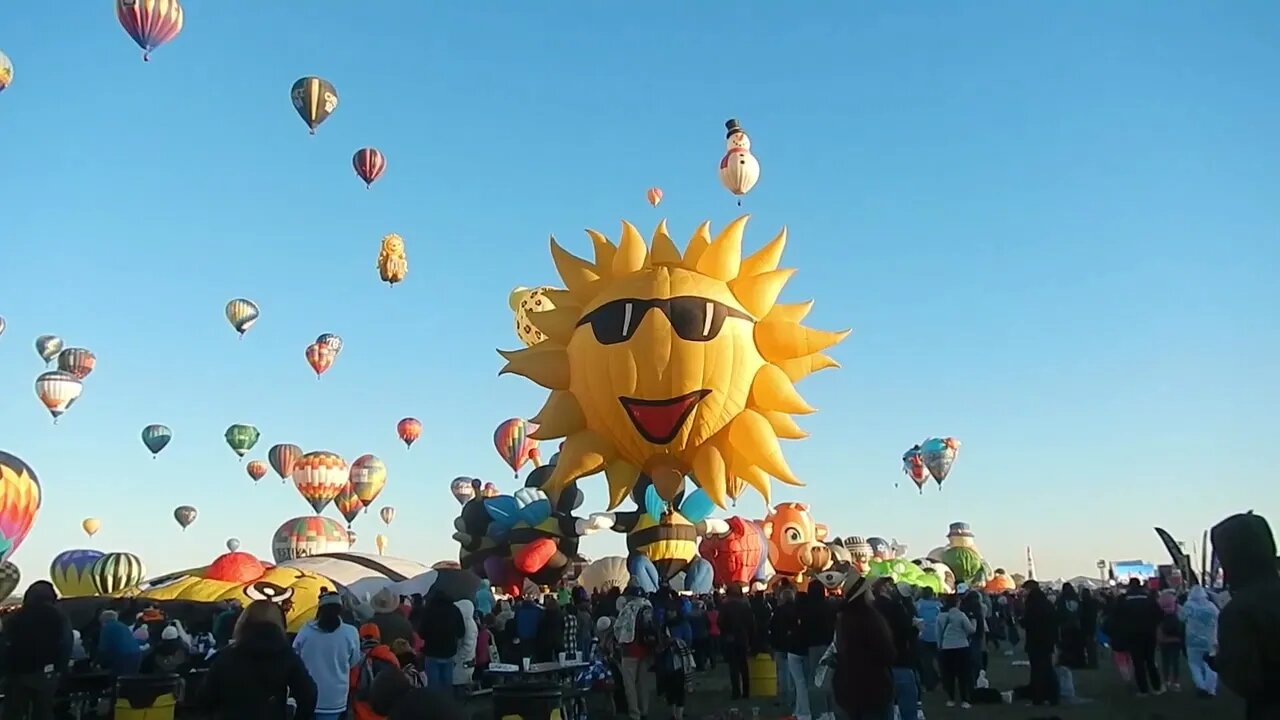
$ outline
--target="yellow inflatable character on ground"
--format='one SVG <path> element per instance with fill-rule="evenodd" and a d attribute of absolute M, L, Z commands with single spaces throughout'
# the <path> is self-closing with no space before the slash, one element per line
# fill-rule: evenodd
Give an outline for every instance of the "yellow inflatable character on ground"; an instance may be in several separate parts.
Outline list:
<path fill-rule="evenodd" d="M 617 246 L 597 231 L 588 231 L 595 249 L 594 263 L 570 254 L 551 239 L 551 253 L 566 290 L 544 292 L 556 308 L 528 316 L 548 339 L 524 350 L 501 353 L 508 362 L 502 371 L 521 375 L 552 391 L 544 407 L 532 421 L 540 425 L 534 439 L 566 438 L 548 491 L 553 493 L 585 475 L 605 471 L 613 508 L 626 498 L 642 472 L 652 479 L 664 500 L 673 500 L 690 472 L 717 505 L 725 506 L 728 488 L 740 479 L 769 499 L 771 476 L 792 485 L 801 485 L 786 463 L 778 441 L 806 436 L 790 416 L 813 412 L 792 384 L 818 370 L 838 365 L 820 352 L 840 342 L 848 332 L 827 332 L 800 325 L 812 303 L 782 304 L 776 300 L 793 271 L 777 268 L 786 240 L 785 229 L 755 254 L 742 258 L 742 242 L 747 216 L 728 224 L 713 241 L 707 222 L 697 229 L 682 255 L 661 223 L 648 246 L 633 225 L 624 222 Z"/>
<path fill-rule="evenodd" d="M 377 264 L 381 279 L 391 286 L 404 280 L 408 272 L 407 258 L 403 239 L 397 234 L 392 233 L 383 237 Z"/>
<path fill-rule="evenodd" d="M 337 589 L 334 582 L 316 574 L 296 569 L 265 566 L 249 553 L 231 552 L 219 557 L 209 566 L 166 575 L 143 584 L 137 596 L 157 600 L 182 600 L 206 602 L 237 600 L 244 606 L 255 600 L 269 600 L 285 608 L 288 632 L 297 632 L 307 622 L 313 618 L 322 588 Z"/>

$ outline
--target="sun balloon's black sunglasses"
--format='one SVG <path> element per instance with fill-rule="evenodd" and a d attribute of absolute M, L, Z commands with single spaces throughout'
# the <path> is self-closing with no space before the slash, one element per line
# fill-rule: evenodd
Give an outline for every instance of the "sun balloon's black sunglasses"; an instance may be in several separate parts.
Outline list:
<path fill-rule="evenodd" d="M 732 317 L 754 322 L 754 318 L 744 312 L 708 298 L 693 296 L 682 296 L 670 298 L 650 299 L 623 298 L 611 301 L 588 313 L 578 321 L 577 326 L 590 325 L 597 342 L 603 345 L 619 344 L 630 339 L 648 312 L 656 308 L 665 316 L 680 339 L 693 342 L 705 342 L 717 337 L 726 319 Z"/>

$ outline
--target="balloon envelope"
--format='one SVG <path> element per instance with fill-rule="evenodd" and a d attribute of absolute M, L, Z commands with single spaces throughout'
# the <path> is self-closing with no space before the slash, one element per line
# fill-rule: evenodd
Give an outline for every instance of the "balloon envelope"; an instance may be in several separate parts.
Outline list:
<path fill-rule="evenodd" d="M 34 525 L 42 503 L 42 489 L 34 470 L 21 459 L 4 451 L 0 451 L 0 562 L 8 560 L 21 545 Z"/>
<path fill-rule="evenodd" d="M 420 438 L 422 431 L 422 424 L 417 418 L 407 417 L 399 421 L 397 425 L 397 432 L 401 440 L 405 443 L 407 448 L 411 447 L 414 442 Z"/>
<path fill-rule="evenodd" d="M 183 8 L 177 0 L 115 0 L 115 8 L 118 21 L 126 32 L 144 52 L 143 59 L 148 60 L 152 51 L 176 38 L 183 28 L 184 18 Z"/>
<path fill-rule="evenodd" d="M 178 523 L 184 530 L 196 521 L 198 512 L 195 507 L 187 505 L 176 507 L 173 512 L 173 516 Z"/>
<path fill-rule="evenodd" d="M 292 478 L 298 491 L 318 514 L 348 485 L 348 467 L 343 457 L 328 451 L 315 451 L 306 454 L 297 460 L 293 467 Z"/>
<path fill-rule="evenodd" d="M 115 552 L 104 555 L 96 561 L 89 572 L 98 594 L 109 595 L 118 593 L 135 586 L 145 578 L 145 566 L 139 557 L 131 553 Z"/>
<path fill-rule="evenodd" d="M 237 552 L 241 545 L 241 541 L 237 538 L 232 537 L 228 539 L 225 544 L 226 547 L 229 552 Z"/>
<path fill-rule="evenodd" d="M 50 578 L 61 597 L 91 596 L 97 593 L 90 571 L 96 562 L 105 554 L 100 551 L 89 549 L 69 549 L 58 554 L 52 561 L 50 567 Z"/>
<path fill-rule="evenodd" d="M 166 426 L 158 424 L 153 424 L 144 427 L 141 433 L 141 438 L 144 445 L 154 456 L 161 452 L 170 442 L 172 438 L 172 431 Z"/>
<path fill-rule="evenodd" d="M 225 316 L 234 329 L 242 336 L 252 327 L 259 317 L 260 313 L 259 307 L 253 301 L 243 298 L 237 298 L 228 302 L 225 309 Z"/>
<path fill-rule="evenodd" d="M 372 505 L 385 486 L 387 479 L 387 469 L 385 463 L 374 455 L 366 454 L 356 459 L 351 465 L 349 479 L 353 491 L 366 508 Z"/>
<path fill-rule="evenodd" d="M 17 588 L 21 580 L 21 574 L 19 568 L 11 562 L 5 561 L 0 564 L 0 600 L 7 599 Z"/>
<path fill-rule="evenodd" d="M 395 507 L 387 506 L 380 509 L 380 517 L 384 524 L 389 525 L 394 519 L 396 512 Z"/>
<path fill-rule="evenodd" d="M 386 168 L 386 158 L 378 149 L 370 147 L 357 150 L 353 155 L 352 164 L 357 176 L 366 183 L 367 188 L 381 176 Z"/>
<path fill-rule="evenodd" d="M 96 364 L 96 356 L 89 350 L 82 348 L 65 348 L 57 355 L 58 369 L 72 374 L 82 380 L 92 373 Z"/>
<path fill-rule="evenodd" d="M 255 426 L 248 424 L 233 424 L 227 428 L 224 434 L 226 444 L 241 458 L 258 443 L 260 432 Z"/>
<path fill-rule="evenodd" d="M 14 72 L 12 63 L 6 54 L 0 51 L 0 93 L 11 84 Z M 3 333 L 3 322 L 0 320 L 0 333 Z"/>
<path fill-rule="evenodd" d="M 315 134 L 316 129 L 328 118 L 338 105 L 338 95 L 335 87 L 328 81 L 313 75 L 298 79 L 293 85 L 290 94 L 292 103 L 298 114 L 310 129 L 311 134 Z"/>
<path fill-rule="evenodd" d="M 297 558 L 329 553 L 344 552 L 350 548 L 349 536 L 346 529 L 339 523 L 329 518 L 317 515 L 293 518 L 280 526 L 274 535 L 272 541 L 273 557 L 278 564 Z"/>
<path fill-rule="evenodd" d="M 82 523 L 82 529 L 89 537 L 93 537 L 100 529 L 102 523 L 96 518 L 91 517 L 83 520 Z"/>
<path fill-rule="evenodd" d="M 294 466 L 298 459 L 302 457 L 303 451 L 299 446 L 291 444 L 278 444 L 271 447 L 268 453 L 268 459 L 275 472 L 283 479 L 289 478 L 292 474 Z"/>
<path fill-rule="evenodd" d="M 37 352 L 41 359 L 45 361 L 46 365 L 56 358 L 63 348 L 63 340 L 57 336 L 53 335 L 41 335 L 35 341 L 35 347 Z"/>

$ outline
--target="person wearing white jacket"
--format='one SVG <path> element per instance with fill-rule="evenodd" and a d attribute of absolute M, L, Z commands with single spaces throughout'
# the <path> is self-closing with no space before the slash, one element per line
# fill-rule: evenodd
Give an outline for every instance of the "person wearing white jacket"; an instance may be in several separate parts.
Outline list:
<path fill-rule="evenodd" d="M 947 707 L 954 707 L 958 694 L 962 708 L 969 708 L 972 679 L 970 638 L 977 630 L 975 623 L 960 609 L 957 596 L 948 596 L 944 602 L 945 611 L 937 618 L 937 634 L 940 652 L 939 661 L 944 687 L 948 696 Z"/>
<path fill-rule="evenodd" d="M 1198 694 L 1202 697 L 1211 697 L 1216 695 L 1217 683 L 1217 675 L 1205 661 L 1205 656 L 1216 654 L 1218 641 L 1217 632 L 1219 609 L 1209 598 L 1205 589 L 1197 584 L 1190 591 L 1188 600 L 1178 611 L 1178 615 L 1185 625 L 1185 646 L 1190 672 Z"/>

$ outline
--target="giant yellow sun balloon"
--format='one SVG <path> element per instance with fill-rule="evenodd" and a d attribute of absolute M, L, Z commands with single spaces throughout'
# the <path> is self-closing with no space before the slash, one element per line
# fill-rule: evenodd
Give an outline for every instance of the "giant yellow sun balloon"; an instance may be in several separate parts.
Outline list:
<path fill-rule="evenodd" d="M 566 289 L 545 291 L 555 309 L 528 316 L 548 339 L 526 349 L 501 353 L 508 362 L 502 371 L 521 375 L 552 391 L 536 418 L 536 439 L 565 438 L 548 490 L 556 493 L 580 477 L 605 471 L 612 508 L 626 498 L 642 472 L 651 477 L 664 498 L 673 499 L 690 472 L 715 502 L 724 507 L 728 488 L 743 482 L 770 499 L 770 476 L 788 484 L 801 485 L 783 458 L 778 438 L 797 439 L 805 436 L 791 416 L 813 412 L 792 384 L 813 372 L 839 365 L 821 352 L 841 341 L 848 333 L 809 329 L 800 324 L 813 303 L 781 304 L 776 300 L 793 270 L 777 268 L 786 240 L 786 228 L 754 255 L 741 257 L 745 215 L 725 227 L 713 241 L 708 222 L 698 228 L 682 255 L 661 223 L 649 247 L 633 225 L 623 222 L 619 244 L 589 229 L 595 252 L 594 262 L 571 255 L 551 239 L 550 250 Z"/>

